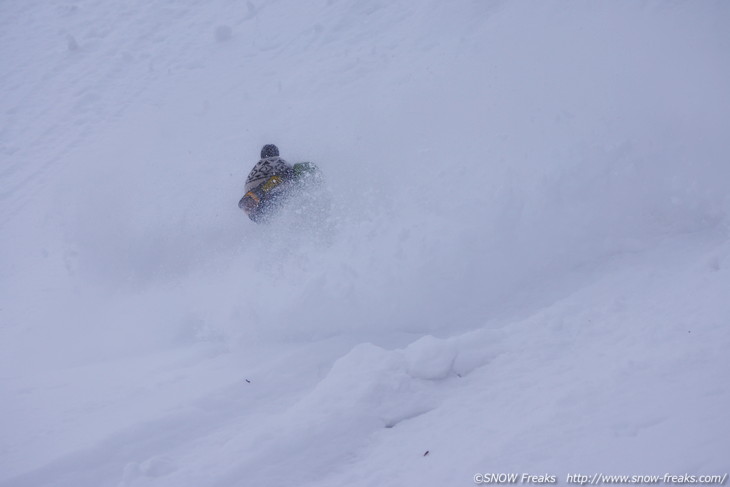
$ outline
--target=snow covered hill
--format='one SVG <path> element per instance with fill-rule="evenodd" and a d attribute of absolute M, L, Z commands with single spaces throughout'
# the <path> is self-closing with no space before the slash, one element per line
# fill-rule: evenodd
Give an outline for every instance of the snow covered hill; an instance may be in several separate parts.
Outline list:
<path fill-rule="evenodd" d="M 566 484 L 568 474 L 725 475 L 728 471 L 730 336 L 730 150 L 726 137 L 730 121 L 730 3 L 719 1 L 534 2 L 402 0 L 183 0 L 171 1 L 31 0 L 0 2 L 0 433 L 0 486 L 306 486 L 473 485 L 477 473 L 547 474 Z M 256 226 L 236 207 L 246 176 L 264 143 L 276 143 L 289 162 L 314 161 L 324 170 L 334 206 L 325 232 L 294 230 L 290 214 L 267 226 Z"/>

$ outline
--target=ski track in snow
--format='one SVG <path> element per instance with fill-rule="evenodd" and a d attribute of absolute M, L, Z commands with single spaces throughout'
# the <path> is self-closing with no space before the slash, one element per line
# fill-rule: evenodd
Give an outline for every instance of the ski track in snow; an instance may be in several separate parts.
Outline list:
<path fill-rule="evenodd" d="M 0 87 L 0 234 L 0 486 L 212 486 L 471 485 L 477 472 L 569 474 L 714 474 L 727 472 L 730 288 L 728 152 L 724 130 L 730 125 L 729 7 L 722 2 L 564 3 L 355 1 L 119 2 L 6 2 L 0 5 Z M 312 160 L 323 169 L 334 200 L 331 220 L 314 230 L 292 231 L 286 214 L 266 228 L 249 223 L 235 206 L 261 144 L 276 142 L 289 162 Z"/>

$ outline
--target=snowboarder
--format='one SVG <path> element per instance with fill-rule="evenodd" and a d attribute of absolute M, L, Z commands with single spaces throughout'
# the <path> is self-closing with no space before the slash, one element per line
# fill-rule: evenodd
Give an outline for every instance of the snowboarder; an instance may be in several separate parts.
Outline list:
<path fill-rule="evenodd" d="M 315 165 L 308 162 L 298 163 L 292 166 L 280 157 L 278 147 L 273 144 L 265 144 L 261 151 L 261 158 L 248 175 L 245 186 L 245 194 L 239 202 L 238 206 L 246 212 L 250 219 L 257 223 L 265 221 L 296 189 L 300 190 L 306 185 L 311 186 L 315 183 L 321 181 L 318 170 Z"/>

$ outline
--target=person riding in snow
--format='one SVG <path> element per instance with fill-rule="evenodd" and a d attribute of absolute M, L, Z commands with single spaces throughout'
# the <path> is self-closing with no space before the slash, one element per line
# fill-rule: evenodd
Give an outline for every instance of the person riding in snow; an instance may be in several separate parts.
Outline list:
<path fill-rule="evenodd" d="M 243 209 L 253 221 L 258 221 L 264 218 L 271 207 L 276 203 L 277 197 L 282 194 L 287 182 L 293 178 L 294 168 L 280 157 L 278 147 L 273 144 L 265 144 L 261 151 L 261 158 L 248 175 L 245 185 L 245 195 L 239 202 L 239 208 Z"/>
<path fill-rule="evenodd" d="M 267 220 L 288 200 L 295 195 L 302 197 L 305 193 L 309 192 L 310 199 L 322 191 L 322 178 L 317 166 L 309 162 L 301 162 L 291 165 L 279 156 L 279 149 L 274 144 L 266 144 L 261 151 L 261 158 L 251 171 L 246 181 L 245 188 L 245 194 L 238 204 L 239 208 L 243 209 L 252 221 L 259 223 Z"/>

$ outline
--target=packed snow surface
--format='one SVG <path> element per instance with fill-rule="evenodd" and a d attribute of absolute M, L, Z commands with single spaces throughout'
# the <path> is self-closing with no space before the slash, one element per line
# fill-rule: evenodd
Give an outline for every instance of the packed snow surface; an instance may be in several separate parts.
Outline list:
<path fill-rule="evenodd" d="M 0 486 L 132 487 L 474 485 L 475 474 L 512 473 L 554 476 L 566 484 L 568 474 L 723 475 L 730 471 L 730 144 L 730 2 L 609 1 L 211 0 L 26 0 L 0 3 Z M 328 219 L 303 227 L 294 205 L 268 225 L 254 225 L 236 206 L 247 174 L 265 143 L 276 143 L 288 162 L 313 161 L 324 171 L 332 205 Z"/>

